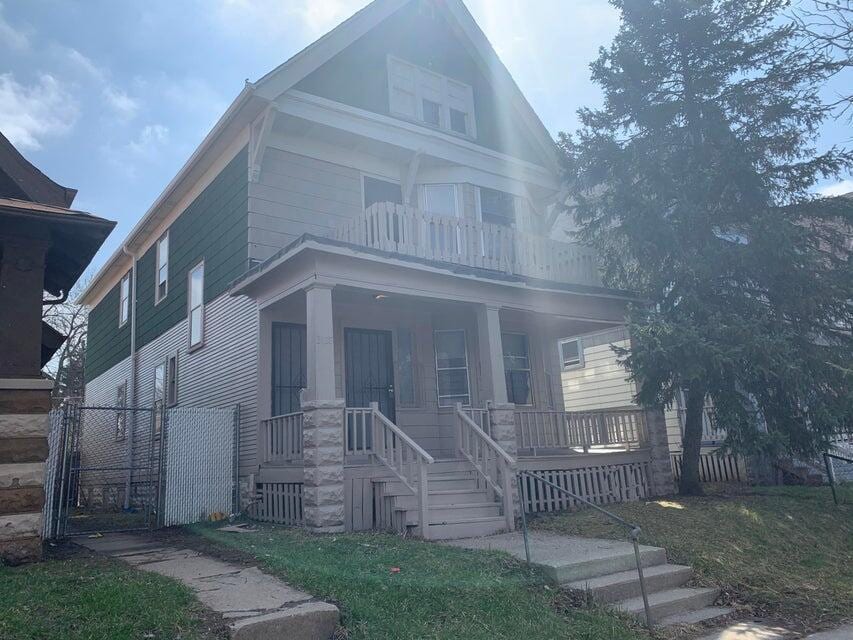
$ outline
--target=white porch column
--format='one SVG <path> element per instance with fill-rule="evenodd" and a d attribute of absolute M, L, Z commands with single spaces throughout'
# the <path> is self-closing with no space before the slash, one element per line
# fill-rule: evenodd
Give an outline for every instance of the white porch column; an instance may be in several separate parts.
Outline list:
<path fill-rule="evenodd" d="M 344 530 L 345 514 L 344 475 L 344 401 L 335 397 L 335 374 L 332 299 L 332 286 L 315 284 L 306 289 L 307 361 L 307 393 L 303 393 L 301 405 L 303 413 L 303 513 L 305 527 L 314 532 L 338 532 Z"/>
<path fill-rule="evenodd" d="M 479 352 L 482 365 L 481 369 L 483 378 L 481 387 L 486 393 L 486 399 L 498 404 L 506 404 L 508 400 L 506 386 L 500 323 L 499 314 L 499 308 L 482 304 L 477 307 L 477 322 L 479 346 Z"/>
<path fill-rule="evenodd" d="M 306 291 L 307 356 L 307 384 L 308 398 L 320 402 L 335 400 L 334 335 L 333 330 L 332 289 L 331 285 L 313 284 Z"/>

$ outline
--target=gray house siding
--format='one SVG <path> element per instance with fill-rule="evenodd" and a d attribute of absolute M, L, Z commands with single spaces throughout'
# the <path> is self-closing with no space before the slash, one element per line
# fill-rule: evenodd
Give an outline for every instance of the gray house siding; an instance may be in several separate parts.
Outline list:
<path fill-rule="evenodd" d="M 256 394 L 257 380 L 258 311 L 255 302 L 243 297 L 234 298 L 223 295 L 205 305 L 205 336 L 204 347 L 188 353 L 187 321 L 183 320 L 150 342 L 138 351 L 136 394 L 138 407 L 151 407 L 154 401 L 154 371 L 157 365 L 166 361 L 169 356 L 178 354 L 178 406 L 197 406 L 210 407 L 240 405 L 240 474 L 250 473 L 257 462 L 256 448 L 257 426 Z M 113 405 L 117 386 L 130 378 L 130 357 L 86 384 L 87 403 L 102 402 Z M 129 402 L 132 393 L 128 391 Z"/>
<path fill-rule="evenodd" d="M 249 250 L 251 258 L 263 260 L 305 233 L 325 235 L 342 221 L 356 216 L 362 211 L 361 173 L 354 169 L 269 147 L 266 152 L 259 181 L 249 184 Z"/>
<path fill-rule="evenodd" d="M 482 71 L 460 39 L 442 16 L 421 11 L 419 3 L 411 2 L 297 84 L 295 89 L 373 112 L 391 116 L 388 95 L 387 55 L 391 55 L 469 85 L 473 89 L 478 145 L 538 164 L 542 164 L 542 152 L 535 149 L 527 130 L 516 124 L 518 117 L 515 112 L 507 113 L 509 101 L 496 93 L 491 80 Z"/>

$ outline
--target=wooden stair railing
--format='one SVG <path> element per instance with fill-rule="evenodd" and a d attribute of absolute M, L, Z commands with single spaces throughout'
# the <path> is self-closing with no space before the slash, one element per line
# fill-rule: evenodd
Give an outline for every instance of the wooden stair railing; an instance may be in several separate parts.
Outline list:
<path fill-rule="evenodd" d="M 288 414 L 273 417 L 261 421 L 261 431 L 260 435 L 261 445 L 260 463 L 291 462 L 303 459 L 303 412 L 295 412 Z"/>
<path fill-rule="evenodd" d="M 370 408 L 345 408 L 345 452 L 349 455 L 370 455 L 374 457 L 397 477 L 404 486 L 417 496 L 420 528 L 422 537 L 429 540 L 428 464 L 434 464 L 434 458 L 430 455 L 379 410 L 378 403 L 371 403 Z"/>
<path fill-rule="evenodd" d="M 508 531 L 514 530 L 514 508 L 512 496 L 512 485 L 516 461 L 487 434 L 472 418 L 467 410 L 457 403 L 455 409 L 458 445 L 461 453 L 474 467 L 480 476 L 501 500 Z"/>

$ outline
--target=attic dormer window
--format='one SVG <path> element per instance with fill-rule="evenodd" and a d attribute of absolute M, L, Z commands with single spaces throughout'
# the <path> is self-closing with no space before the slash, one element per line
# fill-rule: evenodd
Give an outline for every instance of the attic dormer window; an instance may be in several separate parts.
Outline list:
<path fill-rule="evenodd" d="M 472 138 L 476 136 L 472 88 L 468 85 L 393 57 L 388 57 L 390 112 L 394 115 L 417 121 L 431 127 Z"/>

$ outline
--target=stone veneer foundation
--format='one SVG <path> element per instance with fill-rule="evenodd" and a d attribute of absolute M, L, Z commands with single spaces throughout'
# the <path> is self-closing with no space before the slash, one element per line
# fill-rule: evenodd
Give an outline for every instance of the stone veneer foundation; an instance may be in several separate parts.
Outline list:
<path fill-rule="evenodd" d="M 53 382 L 49 380 L 26 378 L 0 379 L 0 561 L 11 565 L 40 560 L 42 552 L 42 510 L 44 502 L 44 464 L 48 451 L 47 433 L 49 425 L 50 396 Z"/>
<path fill-rule="evenodd" d="M 303 514 L 305 528 L 315 532 L 340 532 L 344 530 L 344 405 L 344 400 L 324 401 L 302 401 L 303 420 L 303 457 L 304 461 Z"/>

